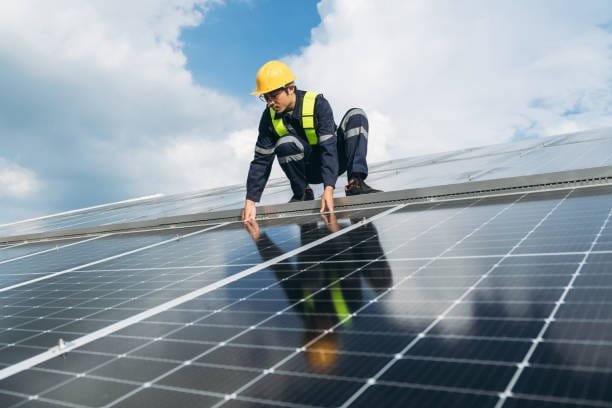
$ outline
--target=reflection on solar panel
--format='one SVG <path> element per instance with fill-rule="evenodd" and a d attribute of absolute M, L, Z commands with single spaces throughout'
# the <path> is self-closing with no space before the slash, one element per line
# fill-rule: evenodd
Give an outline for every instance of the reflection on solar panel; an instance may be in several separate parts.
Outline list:
<path fill-rule="evenodd" d="M 141 231 L 111 227 L 104 231 L 54 229 L 33 243 L 16 236 L 5 238 L 0 254 L 0 404 L 5 407 L 332 407 L 612 407 L 612 192 L 612 170 L 608 167 L 595 171 L 598 177 L 556 180 L 554 186 L 539 182 L 547 177 L 525 178 L 524 188 L 502 188 L 505 182 L 493 180 L 490 191 L 474 191 L 471 184 L 453 186 L 453 195 L 404 199 L 392 192 L 369 196 L 369 202 L 349 202 L 333 216 L 319 216 L 315 206 L 281 206 L 276 215 L 246 229 L 236 218 L 237 212 L 170 226 L 151 226 Z M 570 135 L 548 142 L 557 147 L 582 140 Z"/>

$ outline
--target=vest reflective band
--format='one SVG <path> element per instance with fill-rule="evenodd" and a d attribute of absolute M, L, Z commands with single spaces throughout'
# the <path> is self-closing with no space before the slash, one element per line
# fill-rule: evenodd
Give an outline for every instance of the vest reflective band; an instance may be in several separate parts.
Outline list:
<path fill-rule="evenodd" d="M 304 96 L 302 104 L 302 113 L 301 111 L 302 124 L 305 134 L 310 145 L 314 145 L 318 144 L 318 138 L 314 126 L 314 112 L 315 100 L 318 94 L 317 92 L 307 91 Z M 275 131 L 279 137 L 285 136 L 289 133 L 282 120 L 282 118 L 275 118 L 275 111 L 271 108 L 269 108 L 272 124 Z"/>

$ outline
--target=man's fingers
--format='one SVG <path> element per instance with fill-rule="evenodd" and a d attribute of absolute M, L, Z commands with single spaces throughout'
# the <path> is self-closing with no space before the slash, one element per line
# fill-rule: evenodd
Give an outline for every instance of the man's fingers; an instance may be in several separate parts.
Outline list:
<path fill-rule="evenodd" d="M 324 194 L 321 198 L 321 204 L 320 213 L 324 213 L 326 209 L 327 205 L 327 204 Z"/>
<path fill-rule="evenodd" d="M 255 220 L 256 212 L 253 208 L 247 208 L 243 210 L 242 219 L 243 222 L 251 222 Z"/>
<path fill-rule="evenodd" d="M 333 197 L 329 199 L 328 199 L 326 203 L 327 204 L 327 208 L 328 212 L 333 213 L 334 209 L 334 206 Z"/>
<path fill-rule="evenodd" d="M 332 213 L 334 209 L 333 200 L 333 199 L 328 200 L 324 199 L 322 199 L 321 202 L 321 207 L 320 211 L 321 213 L 328 212 Z"/>

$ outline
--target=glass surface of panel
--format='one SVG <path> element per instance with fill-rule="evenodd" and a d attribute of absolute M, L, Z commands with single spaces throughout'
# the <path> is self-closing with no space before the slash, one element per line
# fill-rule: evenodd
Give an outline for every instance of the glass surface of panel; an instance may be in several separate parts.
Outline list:
<path fill-rule="evenodd" d="M 609 386 L 612 321 L 609 296 L 612 291 L 612 255 L 606 246 L 612 236 L 612 187 L 598 187 L 408 205 L 362 226 L 358 222 L 383 210 L 338 214 L 335 220 L 312 216 L 267 221 L 251 227 L 229 226 L 128 256 L 3 297 L 6 313 L 2 318 L 10 329 L 0 333 L 2 364 L 14 364 L 31 350 L 46 350 L 59 335 L 68 340 L 79 336 L 250 267 L 261 264 L 258 271 L 79 348 L 68 355 L 66 365 L 56 358 L 0 382 L 0 393 L 25 400 L 35 394 L 42 402 L 133 407 L 155 396 L 167 402 L 178 392 L 184 401 L 206 397 L 201 403 L 228 407 L 255 404 L 325 406 L 405 406 L 416 401 L 421 406 L 513 406 L 563 403 L 576 406 L 605 406 L 612 403 Z M 335 238 L 277 262 L 263 263 L 327 236 L 333 231 L 344 231 Z M 52 369 L 54 373 L 30 391 L 26 384 Z M 120 384 L 106 393 L 111 383 Z M 500 394 L 513 396 L 500 401 Z"/>

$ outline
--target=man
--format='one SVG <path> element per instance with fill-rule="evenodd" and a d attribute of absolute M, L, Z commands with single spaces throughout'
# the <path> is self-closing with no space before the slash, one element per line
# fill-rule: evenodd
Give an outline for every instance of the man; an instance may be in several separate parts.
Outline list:
<path fill-rule="evenodd" d="M 253 221 L 256 215 L 256 204 L 259 200 L 269 177 L 275 154 L 290 183 L 294 195 L 289 202 L 313 200 L 314 194 L 308 183 L 324 183 L 324 190 L 321 200 L 321 212 L 334 212 L 333 193 L 338 176 L 346 171 L 349 182 L 345 189 L 346 196 L 379 192 L 364 183 L 368 173 L 366 158 L 367 152 L 368 120 L 363 110 L 356 108 L 350 109 L 343 118 L 338 129 L 335 124 L 331 107 L 322 94 L 297 90 L 293 73 L 287 65 L 279 61 L 269 61 L 259 69 L 256 79 L 256 89 L 253 93 L 265 101 L 267 106 L 262 115 L 259 126 L 259 133 L 255 148 L 255 157 L 251 163 L 247 180 L 247 194 L 242 215 L 243 221 Z"/>

